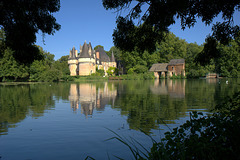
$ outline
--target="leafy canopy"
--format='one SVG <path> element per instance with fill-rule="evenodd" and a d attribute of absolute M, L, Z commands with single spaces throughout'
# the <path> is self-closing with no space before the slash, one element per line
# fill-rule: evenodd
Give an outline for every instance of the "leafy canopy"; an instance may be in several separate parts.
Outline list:
<path fill-rule="evenodd" d="M 0 7 L 0 28 L 4 30 L 6 39 L 6 45 L 15 51 L 15 58 L 20 61 L 26 63 L 30 62 L 38 58 L 34 54 L 38 53 L 38 49 L 32 45 L 36 42 L 36 34 L 40 30 L 43 34 L 47 34 L 51 35 L 55 33 L 55 31 L 60 29 L 60 25 L 56 21 L 55 16 L 54 18 L 53 13 L 59 11 L 60 7 L 60 0 L 45 0 L 41 1 L 35 0 L 28 1 L 24 0 L 1 0 Z"/>
<path fill-rule="evenodd" d="M 136 47 L 143 51 L 146 49 L 150 50 L 154 50 L 156 42 L 161 42 L 164 38 L 164 32 L 169 32 L 169 26 L 175 23 L 177 18 L 181 20 L 181 25 L 182 29 L 193 27 L 197 21 L 197 18 L 200 18 L 207 26 L 214 22 L 212 20 L 220 14 L 222 14 L 222 22 L 218 22 L 214 24 L 212 29 L 213 33 L 212 35 L 214 38 L 222 43 L 228 43 L 232 39 L 236 37 L 239 33 L 239 26 L 233 24 L 233 16 L 235 12 L 240 10 L 240 1 L 228 0 L 230 1 L 222 0 L 214 0 L 210 1 L 202 0 L 183 0 L 179 1 L 169 0 L 138 0 L 134 1 L 130 0 L 102 0 L 102 4 L 106 10 L 114 10 L 120 13 L 126 9 L 131 8 L 127 15 L 124 17 L 120 15 L 117 19 L 117 26 L 113 34 L 113 38 L 115 46 L 123 50 L 130 51 L 134 50 L 134 47 Z M 138 23 L 137 27 L 135 24 L 136 20 Z"/>

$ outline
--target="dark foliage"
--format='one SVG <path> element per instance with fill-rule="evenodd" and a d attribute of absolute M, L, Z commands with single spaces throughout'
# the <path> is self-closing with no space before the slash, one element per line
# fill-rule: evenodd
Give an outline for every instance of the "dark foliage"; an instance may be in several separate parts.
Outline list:
<path fill-rule="evenodd" d="M 206 39 L 206 43 L 204 44 L 204 48 L 202 52 L 199 53 L 195 59 L 195 62 L 200 62 L 201 65 L 205 65 L 209 64 L 211 59 L 216 58 L 218 58 L 220 54 L 219 55 L 219 50 L 217 48 L 218 44 L 217 40 L 213 37 L 209 37 L 207 38 Z"/>
<path fill-rule="evenodd" d="M 17 60 L 24 63 L 28 63 L 33 61 L 35 59 L 40 59 L 42 58 L 39 53 L 38 49 L 33 45 L 36 40 L 36 33 L 40 30 L 44 34 L 54 34 L 55 31 L 60 29 L 60 25 L 56 21 L 55 17 L 51 14 L 60 10 L 60 0 L 42 0 L 44 1 L 33 0 L 29 1 L 25 0 L 2 0 L 0 4 L 0 27 L 4 29 L 6 38 L 6 45 L 16 52 L 14 55 Z"/>
<path fill-rule="evenodd" d="M 240 140 L 239 136 L 240 130 L 240 92 L 237 92 L 232 98 L 228 98 L 225 102 L 220 104 L 216 106 L 216 112 L 208 116 L 204 116 L 203 113 L 194 112 L 190 113 L 190 120 L 186 121 L 184 124 L 179 127 L 175 128 L 170 132 L 165 132 L 165 138 L 162 138 L 160 142 L 156 142 L 150 135 L 153 145 L 150 150 L 133 138 L 132 137 L 130 141 L 113 132 L 116 136 L 110 139 L 116 139 L 128 147 L 136 160 L 146 160 L 144 159 L 153 160 L 175 160 L 184 159 L 188 160 L 197 159 L 209 159 L 213 160 L 226 159 L 240 159 L 240 155 L 239 154 L 240 150 L 239 146 Z M 146 134 L 148 133 L 142 131 Z"/>
<path fill-rule="evenodd" d="M 240 130 L 239 124 L 240 116 L 239 118 L 240 101 L 239 99 L 240 95 L 240 91 L 233 96 L 234 97 L 228 99 L 225 103 L 217 105 L 217 112 L 210 116 L 202 116 L 202 113 L 193 112 L 191 119 L 179 127 L 174 129 L 171 133 L 169 132 L 165 133 L 165 138 L 159 143 L 154 143 L 154 144 L 149 155 L 149 159 L 240 159 L 239 152 L 240 152 L 239 147 L 240 140 L 239 136 Z"/>
<path fill-rule="evenodd" d="M 234 26 L 233 19 L 233 15 L 235 11 L 239 11 L 240 7 L 240 0 L 232 0 L 228 1 L 222 0 L 215 0 L 211 1 L 201 0 L 187 0 L 177 1 L 169 0 L 165 1 L 149 0 L 138 0 L 134 4 L 132 0 L 102 0 L 103 5 L 105 9 L 110 10 L 115 10 L 120 13 L 124 10 L 130 8 L 129 13 L 124 17 L 119 16 L 117 19 L 117 27 L 114 31 L 113 38 L 115 46 L 121 49 L 127 51 L 133 51 L 135 46 L 142 51 L 146 49 L 151 50 L 157 42 L 164 40 L 163 32 L 168 32 L 170 25 L 174 24 L 176 19 L 180 19 L 182 29 L 193 27 L 197 21 L 197 18 L 199 18 L 207 25 L 211 24 L 214 18 L 221 14 L 222 14 L 223 23 L 218 22 L 214 25 L 212 29 L 214 38 L 224 44 L 228 43 L 231 39 L 235 38 L 239 31 L 239 26 Z M 138 21 L 137 27 L 135 27 L 134 22 Z M 147 9 L 146 9 L 142 6 L 147 6 Z M 134 5 L 131 9 L 130 5 Z"/>

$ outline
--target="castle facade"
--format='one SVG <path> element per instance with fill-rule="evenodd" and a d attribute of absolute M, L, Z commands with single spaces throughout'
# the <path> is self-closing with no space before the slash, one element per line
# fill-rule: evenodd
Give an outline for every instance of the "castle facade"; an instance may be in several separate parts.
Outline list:
<path fill-rule="evenodd" d="M 110 67 L 117 67 L 116 64 L 116 63 L 113 52 L 110 58 L 106 53 L 103 48 L 99 47 L 97 50 L 93 50 L 90 41 L 88 45 L 85 40 L 83 47 L 80 44 L 80 50 L 79 54 L 78 51 L 73 47 L 69 54 L 68 63 L 71 77 L 72 76 L 74 76 L 78 75 L 82 76 L 91 75 L 92 73 L 96 73 L 96 68 L 99 69 L 103 69 L 105 73 L 106 76 L 107 74 L 107 72 L 106 72 L 109 68 Z"/>

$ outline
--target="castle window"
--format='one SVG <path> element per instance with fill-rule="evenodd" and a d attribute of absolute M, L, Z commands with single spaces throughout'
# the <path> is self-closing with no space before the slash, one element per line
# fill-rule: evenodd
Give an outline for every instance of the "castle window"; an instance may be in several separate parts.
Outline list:
<path fill-rule="evenodd" d="M 174 70 L 174 67 L 172 67 L 172 70 Z"/>

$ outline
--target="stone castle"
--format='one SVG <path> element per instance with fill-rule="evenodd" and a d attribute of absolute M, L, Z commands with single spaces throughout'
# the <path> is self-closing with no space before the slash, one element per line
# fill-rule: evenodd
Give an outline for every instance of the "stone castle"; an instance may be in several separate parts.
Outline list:
<path fill-rule="evenodd" d="M 116 63 L 113 52 L 110 58 L 106 53 L 103 48 L 99 47 L 97 50 L 93 50 L 92 47 L 91 43 L 87 44 L 86 41 L 85 41 L 83 46 L 80 45 L 80 52 L 77 51 L 74 46 L 71 51 L 70 49 L 70 54 L 68 59 L 68 63 L 70 72 L 70 75 L 73 76 L 79 75 L 82 76 L 91 75 L 92 73 L 96 73 L 96 68 L 99 69 L 103 69 L 105 73 L 106 76 L 107 74 L 107 72 L 106 72 L 109 68 L 110 67 L 116 67 Z"/>

